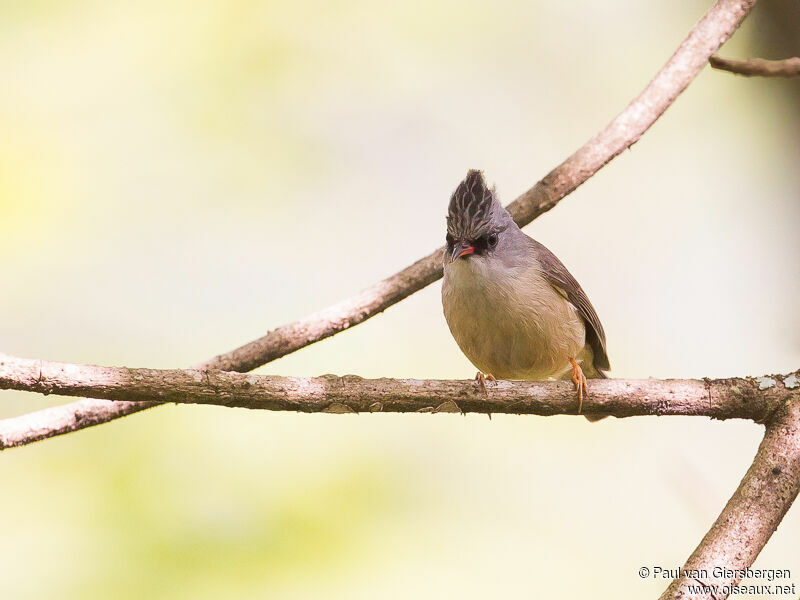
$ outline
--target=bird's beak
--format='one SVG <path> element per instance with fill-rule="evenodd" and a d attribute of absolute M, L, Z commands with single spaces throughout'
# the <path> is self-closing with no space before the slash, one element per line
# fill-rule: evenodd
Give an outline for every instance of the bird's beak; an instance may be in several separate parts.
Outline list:
<path fill-rule="evenodd" d="M 454 246 L 451 256 L 451 262 L 453 262 L 459 258 L 473 254 L 475 250 L 474 246 L 473 246 L 466 242 L 462 241 L 458 241 Z"/>

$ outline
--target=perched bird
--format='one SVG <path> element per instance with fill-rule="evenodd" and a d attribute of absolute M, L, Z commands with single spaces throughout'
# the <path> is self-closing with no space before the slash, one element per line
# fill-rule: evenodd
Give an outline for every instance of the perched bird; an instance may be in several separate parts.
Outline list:
<path fill-rule="evenodd" d="M 485 391 L 485 379 L 535 380 L 571 378 L 577 387 L 580 414 L 584 395 L 588 395 L 587 378 L 606 378 L 604 371 L 610 369 L 603 327 L 585 292 L 559 259 L 544 246 L 524 233 L 497 199 L 494 190 L 488 188 L 481 172 L 472 169 L 451 196 L 447 218 L 446 248 L 443 259 L 444 276 L 442 288 L 442 299 L 444 314 L 450 330 L 461 350 L 479 371 L 477 377 Z"/>

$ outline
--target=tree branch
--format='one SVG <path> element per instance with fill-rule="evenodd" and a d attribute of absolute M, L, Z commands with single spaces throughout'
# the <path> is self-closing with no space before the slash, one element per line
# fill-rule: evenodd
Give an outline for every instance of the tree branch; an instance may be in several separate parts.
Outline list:
<path fill-rule="evenodd" d="M 800 399 L 795 393 L 793 399 L 781 405 L 767 424 L 765 436 L 751 466 L 719 517 L 681 570 L 682 577 L 675 579 L 661 597 L 661 600 L 676 600 L 684 598 L 722 600 L 731 593 L 731 586 L 738 585 L 742 578 L 741 570 L 748 568 L 754 561 L 780 523 L 783 517 L 797 496 L 800 488 Z M 705 586 L 717 586 L 706 593 L 691 592 L 687 586 L 698 586 L 698 579 Z M 714 568 L 724 567 L 727 571 L 718 574 Z"/>
<path fill-rule="evenodd" d="M 445 412 L 533 414 L 540 415 L 577 414 L 577 396 L 572 382 L 499 381 L 489 385 L 486 393 L 475 381 L 366 379 L 351 375 L 343 377 L 332 375 L 310 378 L 281 377 L 207 370 L 167 370 L 120 368 L 41 361 L 0 355 L 0 388 L 128 402 L 157 397 L 159 401 L 281 411 L 350 413 L 367 412 Z M 722 419 L 741 418 L 763 423 L 792 396 L 800 396 L 800 385 L 795 374 L 775 377 L 692 380 L 628 380 L 604 379 L 590 380 L 590 396 L 584 400 L 583 414 L 623 417 L 651 415 L 692 415 Z M 18 439 L 0 424 L 0 448 L 17 445 Z"/>
<path fill-rule="evenodd" d="M 717 56 L 711 56 L 709 60 L 710 65 L 715 69 L 727 71 L 736 74 L 749 77 L 754 76 L 792 78 L 800 75 L 800 57 L 794 57 L 781 60 L 768 60 L 757 58 L 746 60 L 736 60 L 724 58 Z"/>
<path fill-rule="evenodd" d="M 522 227 L 554 207 L 562 199 L 577 188 L 620 153 L 634 144 L 669 107 L 702 69 L 713 54 L 733 33 L 754 5 L 756 1 L 719 0 L 695 27 L 673 55 L 641 93 L 610 123 L 568 158 L 506 207 L 516 222 Z M 228 353 L 213 358 L 201 366 L 224 370 L 248 371 L 361 323 L 442 277 L 441 259 L 444 248 L 440 247 L 409 267 L 352 297 L 322 311 L 276 329 L 261 338 Z"/>
<path fill-rule="evenodd" d="M 521 226 L 549 210 L 611 160 L 638 140 L 675 100 L 706 64 L 709 58 L 733 33 L 752 8 L 756 0 L 719 0 L 694 28 L 669 60 L 640 94 L 608 125 L 534 186 L 509 205 L 509 211 Z M 315 314 L 273 330 L 261 338 L 196 366 L 231 371 L 247 371 L 363 322 L 440 278 L 441 274 L 441 247 L 405 269 L 352 297 Z M 155 406 L 159 402 L 151 400 L 133 403 L 116 403 L 82 400 L 71 404 L 47 409 L 5 421 L 2 426 L 16 441 L 15 445 L 21 445 L 102 423 Z"/>
<path fill-rule="evenodd" d="M 256 375 L 208 370 L 165 370 L 118 368 L 40 361 L 0 355 L 0 389 L 14 389 L 41 393 L 91 397 L 126 403 L 156 396 L 161 402 L 194 403 L 256 409 L 338 413 L 377 412 L 459 412 L 533 414 L 541 415 L 574 414 L 577 406 L 575 390 L 570 382 L 496 382 L 485 395 L 474 381 L 363 379 L 357 376 L 301 378 Z M 726 599 L 732 586 L 741 580 L 742 570 L 750 566 L 779 524 L 800 490 L 800 384 L 800 371 L 789 375 L 706 380 L 591 380 L 589 397 L 584 400 L 584 414 L 624 417 L 646 415 L 697 415 L 719 419 L 742 418 L 767 423 L 765 437 L 747 474 L 713 526 L 684 566 L 683 576 L 675 580 L 660 599 L 699 598 Z M 18 445 L 29 433 L 0 425 L 0 449 Z M 718 586 L 705 595 L 689 590 L 689 585 Z M 31 419 L 28 425 L 33 432 L 38 425 Z M 728 569 L 719 575 L 714 567 Z"/>

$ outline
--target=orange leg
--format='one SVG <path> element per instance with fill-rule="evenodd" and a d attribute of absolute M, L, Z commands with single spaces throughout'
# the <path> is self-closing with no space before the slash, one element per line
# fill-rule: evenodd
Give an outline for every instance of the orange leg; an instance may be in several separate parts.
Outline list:
<path fill-rule="evenodd" d="M 475 381 L 479 383 L 482 390 L 485 395 L 489 395 L 488 394 L 486 383 L 487 380 L 495 382 L 496 378 L 491 374 L 484 374 L 479 371 L 475 377 Z"/>
<path fill-rule="evenodd" d="M 584 392 L 588 397 L 588 389 L 587 380 L 582 370 L 574 358 L 570 358 L 570 362 L 572 366 L 572 380 L 576 387 L 578 394 L 578 414 L 581 414 Z"/>

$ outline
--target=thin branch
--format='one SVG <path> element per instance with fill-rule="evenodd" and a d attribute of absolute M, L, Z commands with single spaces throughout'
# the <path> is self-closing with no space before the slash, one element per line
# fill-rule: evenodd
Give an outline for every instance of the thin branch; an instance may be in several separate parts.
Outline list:
<path fill-rule="evenodd" d="M 765 436 L 751 466 L 719 517 L 681 570 L 681 577 L 674 580 L 660 600 L 676 600 L 684 598 L 722 600 L 732 593 L 731 586 L 738 585 L 742 578 L 742 571 L 752 565 L 797 496 L 800 488 L 800 398 L 796 396 L 778 408 L 773 418 L 768 421 Z M 698 586 L 695 576 L 706 586 L 717 586 L 706 593 L 692 592 L 688 586 Z M 727 569 L 717 572 L 714 567 Z"/>
<path fill-rule="evenodd" d="M 507 207 L 516 222 L 522 227 L 554 207 L 562 199 L 581 185 L 606 164 L 637 141 L 667 109 L 703 68 L 712 54 L 730 37 L 754 5 L 756 1 L 720 0 L 695 27 L 673 55 L 641 93 L 610 123 L 568 158 Z M 201 366 L 224 370 L 248 371 L 361 323 L 442 277 L 441 259 L 443 248 L 439 248 L 409 267 L 350 298 L 322 311 L 276 329 L 259 339 L 206 362 Z"/>
<path fill-rule="evenodd" d="M 752 8 L 756 0 L 719 0 L 692 30 L 673 55 L 641 93 L 608 125 L 534 186 L 509 205 L 509 210 L 519 225 L 525 225 L 554 206 L 620 153 L 634 144 L 675 100 L 703 68 L 712 54 L 730 37 Z M 405 269 L 352 297 L 315 314 L 273 330 L 261 338 L 196 366 L 231 371 L 247 371 L 359 324 L 439 279 L 441 274 L 441 247 Z M 155 406 L 157 401 L 112 404 L 98 401 L 82 400 L 77 402 L 6 420 L 2 426 L 21 445 L 102 423 Z"/>
<path fill-rule="evenodd" d="M 162 402 L 201 404 L 279 411 L 352 413 L 365 412 L 442 412 L 531 414 L 542 415 L 577 414 L 577 397 L 572 382 L 489 382 L 486 393 L 474 380 L 455 380 L 364 379 L 353 375 L 342 377 L 332 375 L 310 378 L 281 377 L 207 370 L 163 370 L 108 367 L 42 361 L 0 355 L 0 388 L 128 402 L 156 397 Z M 651 415 L 678 415 L 705 416 L 717 419 L 741 418 L 763 423 L 792 396 L 800 396 L 800 386 L 795 375 L 773 377 L 690 380 L 629 380 L 607 379 L 590 380 L 590 397 L 584 400 L 583 414 L 623 417 Z M 0 427 L 0 447 L 15 445 L 18 441 Z"/>
<path fill-rule="evenodd" d="M 717 56 L 710 56 L 709 63 L 713 68 L 730 72 L 736 74 L 749 77 L 753 76 L 789 78 L 793 77 L 800 76 L 800 57 L 794 57 L 781 60 L 768 60 L 757 58 L 746 60 L 736 60 L 724 58 Z"/>

